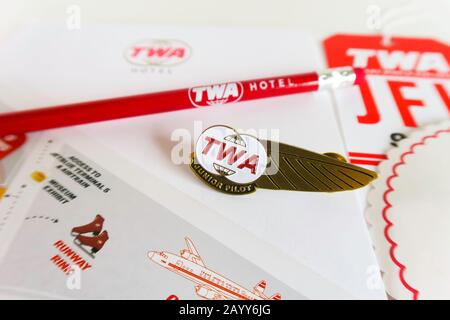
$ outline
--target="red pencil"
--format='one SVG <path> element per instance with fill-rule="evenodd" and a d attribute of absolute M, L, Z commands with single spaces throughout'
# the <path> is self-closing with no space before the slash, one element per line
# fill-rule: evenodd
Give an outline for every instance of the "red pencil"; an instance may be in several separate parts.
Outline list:
<path fill-rule="evenodd" d="M 337 88 L 361 83 L 365 76 L 361 69 L 349 67 L 341 68 L 329 69 L 322 72 L 314 72 L 273 77 L 210 85 L 153 93 L 79 103 L 35 109 L 0 114 L 0 134 L 13 133 L 21 133 L 82 124 L 152 114 L 192 108 L 198 108 L 240 101 L 244 101 L 320 90 L 326 88 Z"/>

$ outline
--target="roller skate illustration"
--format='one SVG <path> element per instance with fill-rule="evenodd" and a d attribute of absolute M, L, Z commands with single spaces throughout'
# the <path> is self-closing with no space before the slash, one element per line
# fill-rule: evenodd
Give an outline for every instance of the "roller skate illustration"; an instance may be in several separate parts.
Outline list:
<path fill-rule="evenodd" d="M 74 236 L 81 235 L 79 234 L 91 233 L 96 236 L 99 235 L 102 230 L 104 221 L 104 219 L 101 215 L 97 214 L 95 218 L 91 223 L 73 228 L 70 235 Z"/>
<path fill-rule="evenodd" d="M 85 225 L 74 227 L 71 231 L 71 235 L 75 236 L 74 243 L 90 256 L 95 259 L 95 254 L 103 248 L 104 244 L 108 241 L 109 237 L 107 230 L 102 231 L 103 227 L 104 219 L 101 215 L 97 214 L 93 221 Z"/>
<path fill-rule="evenodd" d="M 91 237 L 82 235 L 78 235 L 74 240 L 74 243 L 78 246 L 90 256 L 95 259 L 95 254 L 102 249 L 104 245 L 107 241 L 109 239 L 108 232 L 104 231 L 99 235 Z"/>

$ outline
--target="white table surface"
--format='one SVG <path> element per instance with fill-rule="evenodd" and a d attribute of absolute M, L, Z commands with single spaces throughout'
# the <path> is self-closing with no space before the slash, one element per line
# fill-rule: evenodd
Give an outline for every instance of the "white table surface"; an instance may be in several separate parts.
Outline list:
<path fill-rule="evenodd" d="M 53 23 L 66 24 L 72 12 L 80 12 L 81 27 L 85 24 L 93 23 L 158 24 L 169 24 L 207 26 L 287 26 L 310 31 L 320 39 L 337 32 L 377 33 L 376 22 L 381 21 L 380 27 L 387 33 L 414 36 L 429 36 L 450 42 L 450 0 L 344 0 L 340 1 L 322 0 L 231 0 L 224 1 L 206 0 L 129 0 L 125 1 L 111 0 L 0 0 L 0 40 L 11 32 L 28 24 Z"/>

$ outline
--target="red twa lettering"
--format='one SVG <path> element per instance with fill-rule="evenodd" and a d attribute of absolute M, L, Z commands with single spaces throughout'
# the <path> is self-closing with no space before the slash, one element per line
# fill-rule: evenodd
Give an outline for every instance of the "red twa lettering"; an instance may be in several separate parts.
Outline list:
<path fill-rule="evenodd" d="M 233 146 L 230 147 L 226 150 L 225 151 L 226 144 L 223 142 L 220 147 L 220 149 L 217 158 L 218 160 L 222 160 L 227 157 L 228 157 L 227 163 L 230 165 L 234 164 L 238 159 L 246 153 L 245 149 L 240 151 L 236 154 L 236 152 L 237 148 Z"/>
<path fill-rule="evenodd" d="M 246 152 L 245 150 L 241 150 L 236 155 L 237 148 L 234 146 L 232 146 L 227 149 L 224 148 L 226 148 L 226 144 L 225 142 L 221 142 L 211 137 L 205 137 L 205 140 L 208 142 L 202 152 L 203 154 L 207 154 L 210 150 L 213 145 L 215 144 L 220 145 L 219 150 L 217 156 L 217 160 L 223 160 L 228 157 L 227 162 L 230 165 L 234 164 L 237 160 L 243 156 Z"/>
<path fill-rule="evenodd" d="M 154 48 L 150 47 L 151 48 L 143 47 L 134 47 L 131 55 L 132 57 L 136 57 L 142 53 L 146 54 L 147 57 L 169 57 L 167 58 L 174 57 L 183 58 L 185 54 L 185 50 L 184 48 L 180 48 L 164 47 L 166 48 L 158 47 Z"/>
<path fill-rule="evenodd" d="M 445 56 L 440 52 L 426 52 L 410 51 L 394 50 L 390 51 L 386 50 L 379 50 L 356 48 L 350 48 L 346 51 L 346 55 L 353 58 L 353 67 L 372 68 L 386 70 L 395 70 L 425 72 L 431 72 L 446 73 L 450 72 L 450 66 Z"/>
<path fill-rule="evenodd" d="M 174 48 L 168 47 L 170 48 L 155 48 L 157 49 L 152 48 L 148 48 L 147 52 L 147 56 L 150 57 L 154 56 L 161 57 L 176 57 L 183 58 L 185 53 L 185 52 L 184 48 Z"/>
<path fill-rule="evenodd" d="M 233 165 L 248 151 L 244 150 L 237 151 L 237 146 L 231 146 L 226 149 L 226 143 L 219 141 L 212 137 L 206 136 L 205 139 L 207 142 L 206 146 L 202 149 L 202 154 L 208 154 L 211 150 L 214 145 L 219 145 L 219 148 L 216 159 L 219 161 L 227 160 L 227 165 Z M 242 163 L 237 166 L 238 169 L 242 169 L 246 168 L 250 170 L 252 174 L 256 174 L 256 168 L 258 164 L 259 159 L 258 155 L 254 154 L 246 159 Z"/>
<path fill-rule="evenodd" d="M 252 155 L 252 156 L 245 160 L 245 162 L 244 162 L 237 167 L 240 169 L 246 168 L 250 169 L 251 173 L 254 174 L 256 173 L 256 167 L 258 163 L 259 157 L 258 155 Z"/>
<path fill-rule="evenodd" d="M 150 57 L 154 56 L 161 57 L 166 56 L 170 49 L 171 48 L 155 48 L 157 49 L 152 48 L 148 48 L 147 51 L 147 56 Z"/>
<path fill-rule="evenodd" d="M 211 137 L 205 137 L 205 139 L 208 143 L 207 144 L 203 150 L 202 153 L 206 155 L 210 151 L 211 147 L 215 144 L 219 144 L 221 143 L 217 140 Z"/>

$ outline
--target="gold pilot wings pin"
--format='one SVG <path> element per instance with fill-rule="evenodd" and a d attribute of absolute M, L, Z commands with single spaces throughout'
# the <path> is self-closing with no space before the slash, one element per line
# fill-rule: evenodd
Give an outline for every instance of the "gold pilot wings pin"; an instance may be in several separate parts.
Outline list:
<path fill-rule="evenodd" d="M 230 194 L 247 194 L 253 192 L 258 188 L 281 190 L 306 191 L 313 192 L 334 192 L 358 189 L 365 186 L 378 177 L 377 173 L 348 163 L 344 157 L 335 153 L 320 154 L 296 147 L 268 140 L 260 140 L 248 134 L 240 134 L 231 127 L 219 125 L 208 128 L 202 132 L 197 141 L 191 160 L 191 168 L 196 176 L 215 189 Z"/>

